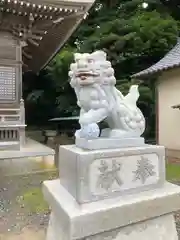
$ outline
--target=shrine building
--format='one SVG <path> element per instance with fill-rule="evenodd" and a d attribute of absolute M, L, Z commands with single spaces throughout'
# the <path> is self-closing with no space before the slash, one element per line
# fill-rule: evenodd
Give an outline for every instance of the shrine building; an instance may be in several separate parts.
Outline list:
<path fill-rule="evenodd" d="M 45 67 L 56 54 L 57 54 L 80 23 L 86 16 L 88 11 L 95 0 L 31 0 L 27 1 L 13 0 L 0 0 L 0 150 L 19 150 L 25 143 L 25 119 L 24 102 L 22 98 L 22 76 L 23 72 L 31 71 L 38 72 Z"/>

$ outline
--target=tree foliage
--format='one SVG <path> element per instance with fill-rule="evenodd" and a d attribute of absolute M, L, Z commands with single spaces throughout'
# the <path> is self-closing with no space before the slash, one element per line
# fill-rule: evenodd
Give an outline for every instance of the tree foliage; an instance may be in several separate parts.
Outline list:
<path fill-rule="evenodd" d="M 176 21 L 166 12 L 159 12 L 156 10 L 154 1 L 150 1 L 150 9 L 146 10 L 142 9 L 141 5 L 142 1 L 136 0 L 130 1 L 117 1 L 121 3 L 110 10 L 105 6 L 99 10 L 95 19 L 90 16 L 86 23 L 88 25 L 92 25 L 93 31 L 88 35 L 84 36 L 84 28 L 88 27 L 85 25 L 79 28 L 78 39 L 81 38 L 81 31 L 84 38 L 82 42 L 79 40 L 79 49 L 83 52 L 87 51 L 90 52 L 97 49 L 102 49 L 106 51 L 111 62 L 115 70 L 117 80 L 123 79 L 138 71 L 147 67 L 158 60 L 175 44 L 178 33 L 178 27 Z M 155 5 L 159 6 L 160 3 Z"/>
<path fill-rule="evenodd" d="M 38 76 L 32 73 L 28 73 L 24 76 L 23 87 L 24 97 L 26 105 L 27 118 L 28 124 L 45 124 L 51 118 L 58 116 L 62 116 L 77 115 L 79 111 L 77 107 L 76 102 L 75 94 L 73 90 L 70 86 L 68 81 L 68 77 L 69 66 L 73 59 L 73 51 L 70 51 L 70 49 L 63 49 L 60 54 L 57 55 L 45 70 L 40 72 Z"/>

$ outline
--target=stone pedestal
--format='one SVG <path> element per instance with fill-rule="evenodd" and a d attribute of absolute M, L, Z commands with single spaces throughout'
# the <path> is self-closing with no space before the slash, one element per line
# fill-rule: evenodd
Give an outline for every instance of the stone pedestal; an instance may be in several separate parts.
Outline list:
<path fill-rule="evenodd" d="M 94 150 L 105 149 L 110 148 L 108 149 L 114 148 L 112 149 L 117 148 L 118 150 L 120 145 L 122 147 L 120 148 L 126 147 L 130 147 L 141 146 L 145 144 L 145 142 L 144 138 L 141 137 L 137 138 L 124 138 L 126 139 L 120 138 L 115 138 L 99 137 L 101 138 L 94 139 L 76 138 L 75 141 L 76 146 L 83 149 L 90 150 Z"/>
<path fill-rule="evenodd" d="M 71 146 L 60 146 L 60 180 L 48 181 L 44 182 L 43 188 L 44 196 L 49 203 L 52 210 L 49 225 L 47 232 L 47 240 L 71 240 L 75 239 L 86 240 L 152 240 L 178 240 L 173 216 L 173 212 L 180 209 L 180 187 L 166 182 L 165 179 L 165 168 L 164 147 L 147 145 L 137 147 L 106 150 L 95 150 L 91 151 L 83 150 L 73 145 Z"/>
<path fill-rule="evenodd" d="M 61 181 L 61 185 L 65 188 L 76 198 L 77 202 L 81 204 L 87 202 L 95 201 L 106 198 L 111 198 L 120 195 L 129 194 L 151 189 L 155 187 L 160 187 L 164 184 L 165 178 L 165 170 L 164 147 L 151 145 L 146 145 L 139 147 L 97 150 L 91 151 L 87 151 L 77 147 L 74 145 L 68 145 L 60 147 L 60 164 L 59 169 Z"/>

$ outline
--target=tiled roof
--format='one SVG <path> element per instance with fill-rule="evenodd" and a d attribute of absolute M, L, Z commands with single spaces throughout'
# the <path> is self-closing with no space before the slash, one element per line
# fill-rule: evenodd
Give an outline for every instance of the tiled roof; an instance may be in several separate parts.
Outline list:
<path fill-rule="evenodd" d="M 87 13 L 95 0 L 24 0 L 10 1 L 0 0 L 0 15 L 2 15 L 0 22 L 1 27 L 0 32 L 12 33 L 11 35 L 22 43 L 22 52 L 23 72 L 30 71 L 38 72 L 45 67 L 60 50 L 64 45 L 83 19 L 87 16 Z M 11 56 L 4 47 L 2 51 L 0 48 L 1 56 L 5 50 L 6 55 Z M 8 44 L 7 46 L 9 50 Z"/>
<path fill-rule="evenodd" d="M 176 67 L 180 67 L 180 39 L 179 37 L 176 46 L 165 55 L 160 61 L 148 68 L 136 74 L 132 75 L 132 77 L 138 78 L 143 78 L 149 75 L 150 75 L 161 72 L 162 71 L 168 70 Z"/>

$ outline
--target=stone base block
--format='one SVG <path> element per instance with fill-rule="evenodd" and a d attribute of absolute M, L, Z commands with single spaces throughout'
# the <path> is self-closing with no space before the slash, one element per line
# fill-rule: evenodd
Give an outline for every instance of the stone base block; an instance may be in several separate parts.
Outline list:
<path fill-rule="evenodd" d="M 67 145 L 65 146 L 61 146 L 59 151 L 60 159 L 60 166 L 59 168 L 62 186 L 68 190 L 70 194 L 74 196 L 78 203 L 82 203 L 96 201 L 102 199 L 116 197 L 116 196 L 130 194 L 147 190 L 154 188 L 160 187 L 164 184 L 165 178 L 165 152 L 164 147 L 152 145 L 146 145 L 139 147 L 126 148 L 88 151 L 78 148 L 74 145 Z"/>
<path fill-rule="evenodd" d="M 173 212 L 180 209 L 180 187 L 166 182 L 162 188 L 155 190 L 151 190 L 137 194 L 123 196 L 111 199 L 108 199 L 81 205 L 77 204 L 76 200 L 59 184 L 59 180 L 55 180 L 53 181 L 46 181 L 43 187 L 44 195 L 52 210 L 47 235 L 47 240 L 73 240 L 77 239 L 84 240 L 135 240 L 161 240 L 178 240 L 173 216 Z"/>
<path fill-rule="evenodd" d="M 144 138 L 141 137 L 137 138 L 107 138 L 101 137 L 97 139 L 90 140 L 83 138 L 76 138 L 75 143 L 76 146 L 83 149 L 89 150 L 108 149 L 118 148 L 131 147 L 137 147 L 141 146 L 145 144 Z"/>
<path fill-rule="evenodd" d="M 11 151 L 0 151 L 0 160 L 11 159 L 21 158 L 36 157 L 42 156 L 55 155 L 55 151 L 51 148 L 32 139 L 28 138 L 26 140 L 26 145 L 22 147 L 21 148 L 18 152 L 17 150 Z"/>
<path fill-rule="evenodd" d="M 80 239 L 83 240 L 135 240 L 161 240 L 159 239 L 166 240 L 178 240 L 178 237 L 175 224 L 174 218 L 172 214 L 168 214 L 170 215 L 166 215 L 149 220 L 129 226 L 116 229 L 83 238 Z M 52 214 L 51 214 L 48 228 L 46 240 L 56 240 L 60 239 L 63 240 L 74 239 L 72 238 L 62 238 L 62 230 L 60 226 L 59 225 L 58 218 L 57 218 Z"/>

